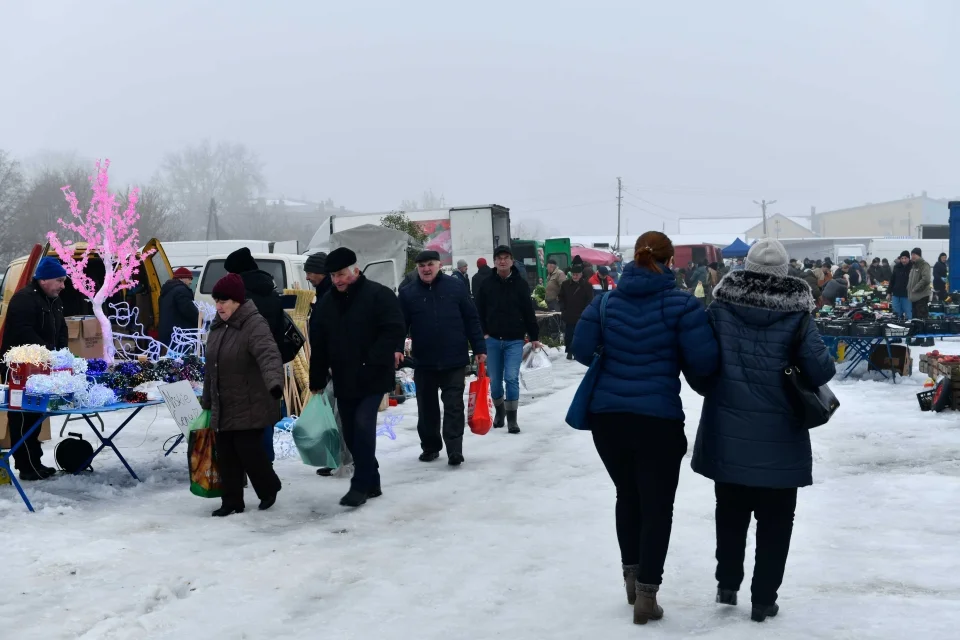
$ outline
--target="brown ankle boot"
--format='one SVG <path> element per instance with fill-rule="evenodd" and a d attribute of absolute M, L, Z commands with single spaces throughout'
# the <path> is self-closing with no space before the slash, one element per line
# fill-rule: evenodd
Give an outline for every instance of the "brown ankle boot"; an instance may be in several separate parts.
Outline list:
<path fill-rule="evenodd" d="M 657 604 L 657 593 L 659 589 L 659 585 L 650 585 L 639 583 L 636 584 L 636 591 L 637 597 L 634 608 L 634 624 L 645 624 L 650 620 L 660 620 L 663 616 L 663 609 Z"/>
<path fill-rule="evenodd" d="M 635 604 L 637 595 L 636 594 L 636 577 L 639 569 L 639 565 L 623 565 L 623 575 L 628 604 L 632 606 Z"/>

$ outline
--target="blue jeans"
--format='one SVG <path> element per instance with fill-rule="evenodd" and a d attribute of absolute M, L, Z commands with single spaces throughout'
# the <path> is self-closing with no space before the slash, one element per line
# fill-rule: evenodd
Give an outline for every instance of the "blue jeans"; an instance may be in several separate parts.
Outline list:
<path fill-rule="evenodd" d="M 521 365 L 524 342 L 523 340 L 502 340 L 491 337 L 486 339 L 487 353 L 487 370 L 491 383 L 491 398 L 496 401 L 504 397 L 504 382 L 506 387 L 505 401 L 510 402 L 518 401 L 520 393 L 519 384 L 519 370 Z"/>
<path fill-rule="evenodd" d="M 905 317 L 908 320 L 912 319 L 912 304 L 908 297 L 893 296 L 892 299 L 892 307 L 895 314 Z"/>

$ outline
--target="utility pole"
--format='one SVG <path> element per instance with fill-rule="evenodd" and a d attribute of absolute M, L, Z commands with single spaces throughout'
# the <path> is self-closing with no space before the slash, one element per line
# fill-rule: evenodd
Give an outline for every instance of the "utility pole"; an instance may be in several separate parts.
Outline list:
<path fill-rule="evenodd" d="M 764 237 L 767 237 L 767 206 L 774 204 L 778 201 L 774 200 L 770 201 L 763 200 L 759 202 L 755 200 L 753 202 L 761 207 L 762 211 L 763 227 L 763 233 Z"/>
<path fill-rule="evenodd" d="M 617 199 L 618 203 L 617 214 L 617 226 L 616 251 L 620 251 L 620 242 L 621 220 L 622 185 L 621 177 L 617 177 L 618 185 L 618 194 Z"/>
<path fill-rule="evenodd" d="M 217 208 L 215 199 L 211 198 L 208 211 L 208 218 L 206 234 L 206 240 L 211 240 L 211 231 L 213 232 L 214 240 L 219 240 L 219 226 L 217 214 Z"/>

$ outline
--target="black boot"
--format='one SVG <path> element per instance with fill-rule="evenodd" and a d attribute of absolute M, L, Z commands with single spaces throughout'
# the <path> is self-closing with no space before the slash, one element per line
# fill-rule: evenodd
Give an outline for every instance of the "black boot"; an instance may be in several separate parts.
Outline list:
<path fill-rule="evenodd" d="M 381 486 L 378 486 L 368 491 L 367 496 L 368 499 L 376 498 L 382 496 L 383 494 Z"/>
<path fill-rule="evenodd" d="M 258 507 L 259 510 L 263 511 L 267 510 L 272 507 L 275 503 L 277 499 L 277 493 L 275 493 L 270 496 L 265 497 L 260 503 Z"/>
<path fill-rule="evenodd" d="M 332 476 L 335 470 L 331 468 L 323 467 L 317 469 L 316 474 L 323 477 L 328 477 Z"/>
<path fill-rule="evenodd" d="M 493 425 L 494 428 L 503 428 L 505 421 L 505 415 L 504 402 L 502 398 L 498 400 L 494 400 L 495 414 Z"/>
<path fill-rule="evenodd" d="M 435 451 L 423 451 L 419 457 L 419 460 L 423 462 L 431 462 L 437 460 L 439 457 L 439 453 Z"/>
<path fill-rule="evenodd" d="M 244 506 L 235 506 L 224 505 L 210 514 L 214 517 L 223 517 L 228 516 L 235 513 L 238 514 L 243 513 L 244 509 Z"/>
<path fill-rule="evenodd" d="M 567 352 L 566 357 L 567 360 L 570 361 L 574 360 L 574 356 L 572 352 Z"/>
<path fill-rule="evenodd" d="M 518 406 L 518 401 L 513 401 L 505 403 L 508 428 L 508 432 L 511 434 L 520 434 L 520 429 L 517 422 Z"/>
<path fill-rule="evenodd" d="M 453 453 L 449 455 L 448 461 L 448 465 L 453 466 L 457 466 L 461 465 L 464 461 L 464 456 L 459 453 Z"/>
<path fill-rule="evenodd" d="M 779 607 L 776 603 L 769 605 L 758 605 L 754 604 L 752 607 L 751 620 L 758 622 L 763 622 L 768 617 L 775 617 L 779 611 Z"/>
<path fill-rule="evenodd" d="M 368 493 L 363 492 L 352 488 L 340 501 L 341 506 L 351 507 L 355 508 L 364 505 L 368 498 Z"/>
<path fill-rule="evenodd" d="M 718 588 L 716 599 L 717 603 L 735 606 L 737 605 L 737 590 Z"/>

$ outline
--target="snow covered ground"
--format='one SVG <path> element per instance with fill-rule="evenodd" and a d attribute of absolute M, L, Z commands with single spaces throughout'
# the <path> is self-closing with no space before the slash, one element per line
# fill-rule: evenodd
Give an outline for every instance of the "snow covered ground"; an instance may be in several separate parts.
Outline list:
<path fill-rule="evenodd" d="M 11 487 L 0 487 L 0 537 L 4 595 L 0 597 L 0 638 L 165 639 L 204 638 L 441 639 L 461 638 L 562 639 L 650 637 L 655 638 L 918 639 L 957 638 L 960 613 L 960 413 L 920 414 L 915 397 L 922 380 L 918 375 L 901 383 L 850 381 L 833 385 L 843 405 L 835 420 L 814 432 L 815 485 L 800 491 L 797 520 L 778 617 L 761 625 L 749 621 L 749 578 L 737 609 L 714 604 L 713 484 L 683 467 L 661 601 L 667 613 L 663 621 L 635 628 L 622 589 L 613 515 L 614 491 L 587 434 L 570 430 L 562 420 L 583 368 L 559 360 L 557 392 L 525 403 L 521 411 L 522 434 L 514 437 L 498 429 L 483 437 L 467 435 L 464 467 L 419 463 L 414 401 L 390 412 L 402 416 L 395 441 L 379 438 L 384 495 L 353 512 L 337 506 L 348 481 L 321 477 L 295 459 L 277 461 L 284 488 L 274 509 L 218 519 L 208 517 L 219 501 L 194 498 L 187 490 L 185 449 L 165 459 L 159 447 L 176 429 L 164 407 L 145 410 L 117 441 L 144 483 L 133 482 L 110 452 L 95 460 L 96 475 L 27 485 L 37 513 L 28 513 Z M 691 449 L 700 407 L 699 397 L 684 389 Z M 940 350 L 960 352 L 956 342 Z M 248 489 L 247 507 L 257 506 Z"/>

